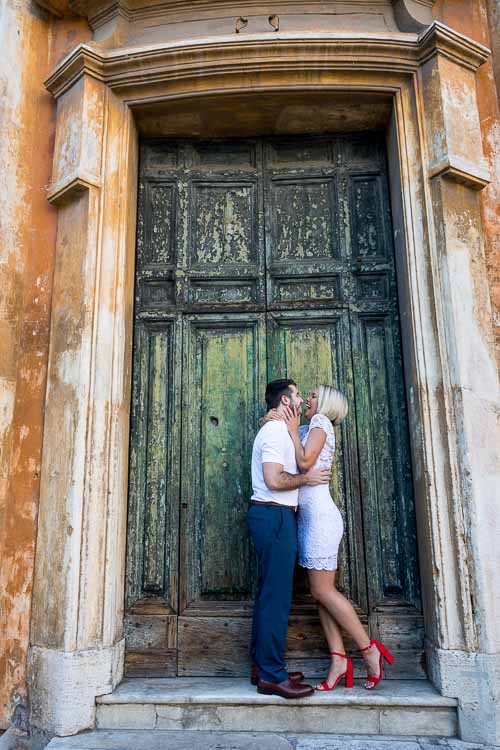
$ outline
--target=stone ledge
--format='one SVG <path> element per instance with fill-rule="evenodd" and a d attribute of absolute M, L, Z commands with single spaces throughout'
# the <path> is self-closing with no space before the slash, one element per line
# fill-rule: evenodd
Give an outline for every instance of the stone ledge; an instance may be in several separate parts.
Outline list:
<path fill-rule="evenodd" d="M 82 172 L 74 173 L 55 184 L 50 186 L 47 191 L 47 198 L 50 203 L 54 205 L 59 205 L 74 199 L 74 197 L 88 190 L 93 187 L 99 188 L 101 185 L 99 178 L 94 175 Z"/>
<path fill-rule="evenodd" d="M 98 704 L 140 704 L 177 705 L 181 704 L 254 705 L 289 705 L 348 706 L 369 707 L 380 706 L 446 708 L 455 708 L 458 702 L 453 698 L 442 697 L 427 680 L 404 681 L 400 680 L 385 680 L 374 692 L 367 691 L 362 687 L 363 681 L 355 681 L 355 688 L 351 690 L 343 688 L 327 693 L 317 693 L 305 699 L 285 701 L 277 696 L 260 695 L 244 678 L 203 678 L 165 678 L 125 679 L 114 692 L 97 698 Z"/>
<path fill-rule="evenodd" d="M 476 190 L 481 190 L 489 184 L 490 180 L 490 176 L 488 168 L 484 165 L 479 165 L 468 162 L 455 156 L 452 156 L 429 168 L 429 177 L 432 179 L 440 176 L 465 185 L 470 188 Z"/>

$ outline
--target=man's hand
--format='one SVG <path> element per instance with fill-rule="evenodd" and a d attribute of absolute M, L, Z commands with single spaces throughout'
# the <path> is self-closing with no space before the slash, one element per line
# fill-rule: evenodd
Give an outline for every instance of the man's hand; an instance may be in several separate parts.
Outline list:
<path fill-rule="evenodd" d="M 329 484 L 331 477 L 331 470 L 323 468 L 312 468 L 307 471 L 304 477 L 308 486 L 314 486 L 324 484 Z"/>

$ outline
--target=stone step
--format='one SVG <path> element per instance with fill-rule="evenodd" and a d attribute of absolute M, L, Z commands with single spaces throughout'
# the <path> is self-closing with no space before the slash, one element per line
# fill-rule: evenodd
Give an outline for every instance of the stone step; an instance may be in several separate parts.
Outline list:
<path fill-rule="evenodd" d="M 373 691 L 365 691 L 360 680 L 351 691 L 341 687 L 329 693 L 318 693 L 300 700 L 288 700 L 275 696 L 259 695 L 247 680 L 239 678 L 166 678 L 162 679 L 127 679 L 111 694 L 97 698 L 97 728 L 109 730 L 193 730 L 239 732 L 276 732 L 287 733 L 399 735 L 454 737 L 457 733 L 456 700 L 442 697 L 426 680 L 405 681 L 386 680 Z"/>

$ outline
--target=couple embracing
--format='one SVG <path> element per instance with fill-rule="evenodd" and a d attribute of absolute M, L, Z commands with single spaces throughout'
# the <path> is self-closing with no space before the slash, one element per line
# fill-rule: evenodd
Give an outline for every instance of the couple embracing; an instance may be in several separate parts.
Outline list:
<path fill-rule="evenodd" d="M 318 605 L 320 621 L 329 647 L 331 661 L 327 678 L 314 688 L 318 691 L 332 691 L 343 678 L 347 688 L 353 687 L 353 669 L 351 659 L 345 654 L 341 627 L 350 635 L 363 655 L 367 670 L 366 689 L 373 689 L 382 678 L 382 663 L 384 658 L 392 664 L 394 658 L 380 642 L 369 638 L 352 605 L 335 587 L 338 548 L 343 534 L 343 519 L 330 495 L 329 486 L 335 451 L 334 425 L 339 425 L 348 413 L 346 397 L 333 386 L 321 385 L 308 395 L 304 415 L 309 424 L 301 427 L 300 420 L 304 402 L 293 380 L 281 379 L 269 383 L 266 389 L 267 416 L 254 442 L 252 458 L 252 499 L 248 514 L 248 527 L 257 552 L 259 577 L 254 609 L 251 646 L 252 668 L 252 684 L 257 685 L 258 692 L 290 698 L 304 697 L 315 692 L 313 687 L 302 683 L 304 676 L 301 672 L 287 673 L 285 665 L 285 648 L 296 558 L 307 571 L 311 593 Z"/>

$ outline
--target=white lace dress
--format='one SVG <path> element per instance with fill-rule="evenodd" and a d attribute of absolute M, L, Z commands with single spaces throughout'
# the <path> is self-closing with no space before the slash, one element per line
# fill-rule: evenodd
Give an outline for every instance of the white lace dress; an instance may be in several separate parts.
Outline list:
<path fill-rule="evenodd" d="M 298 564 L 305 568 L 320 570 L 336 570 L 338 550 L 343 533 L 343 520 L 340 512 L 331 497 L 328 485 L 302 486 L 299 491 L 298 532 Z M 315 464 L 315 468 L 332 468 L 335 450 L 335 436 L 333 427 L 329 419 L 325 415 L 317 414 L 312 417 L 309 426 L 300 427 L 301 445 L 305 445 L 309 431 L 314 428 L 321 428 L 326 434 L 326 441 Z"/>

